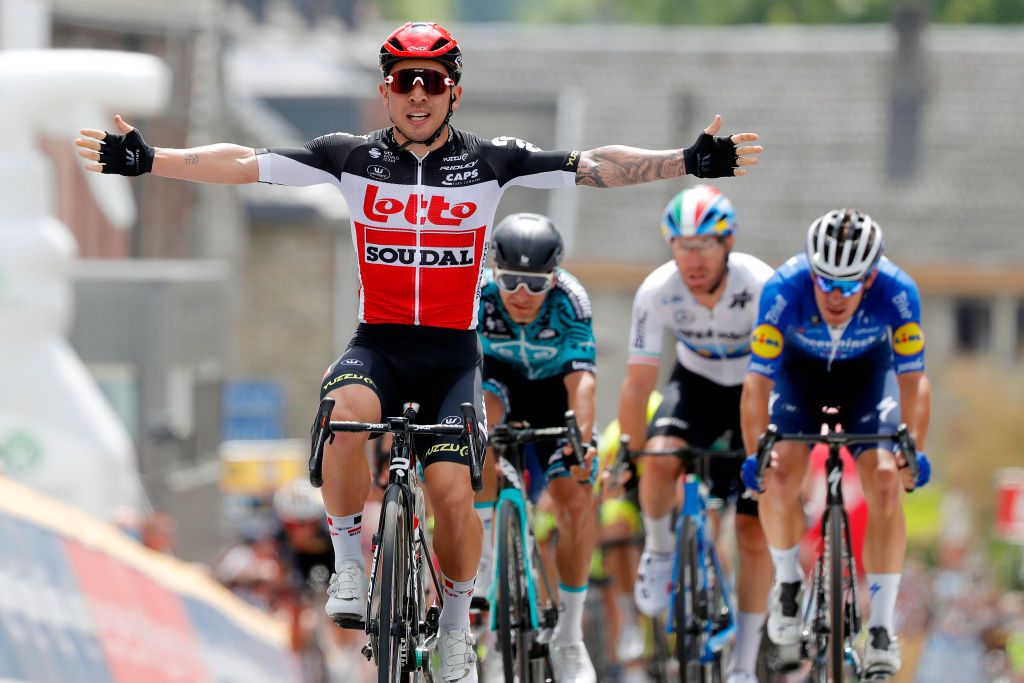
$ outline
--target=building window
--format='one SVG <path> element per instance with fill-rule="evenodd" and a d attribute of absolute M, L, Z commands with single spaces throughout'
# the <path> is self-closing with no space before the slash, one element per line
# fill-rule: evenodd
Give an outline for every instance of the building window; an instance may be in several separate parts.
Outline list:
<path fill-rule="evenodd" d="M 987 351 L 991 348 L 992 340 L 992 313 L 990 301 L 981 299 L 960 299 L 955 304 L 956 344 L 956 350 L 961 353 L 974 353 Z"/>

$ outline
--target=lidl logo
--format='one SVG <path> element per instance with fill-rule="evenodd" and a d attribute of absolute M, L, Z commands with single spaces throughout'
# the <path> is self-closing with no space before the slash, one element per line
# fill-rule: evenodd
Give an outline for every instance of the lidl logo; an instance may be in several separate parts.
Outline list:
<path fill-rule="evenodd" d="M 751 349 L 753 354 L 761 358 L 769 360 L 775 359 L 781 354 L 783 345 L 783 339 L 781 333 L 776 327 L 766 324 L 762 324 L 755 328 L 752 333 L 751 342 Z"/>
<path fill-rule="evenodd" d="M 924 338 L 922 330 L 918 324 L 911 322 L 903 325 L 896 330 L 893 335 L 893 346 L 895 353 L 904 356 L 909 356 L 919 353 L 924 347 Z"/>

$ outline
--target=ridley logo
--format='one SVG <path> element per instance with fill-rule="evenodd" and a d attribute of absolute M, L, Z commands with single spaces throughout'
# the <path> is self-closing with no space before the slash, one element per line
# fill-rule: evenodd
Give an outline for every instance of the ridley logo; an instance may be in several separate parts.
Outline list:
<path fill-rule="evenodd" d="M 419 246 L 400 247 L 367 243 L 364 250 L 364 262 L 369 263 L 377 263 L 426 267 L 473 266 L 475 262 L 472 248 L 444 248 Z"/>
<path fill-rule="evenodd" d="M 467 218 L 474 214 L 477 208 L 475 203 L 467 202 L 451 205 L 444 196 L 435 195 L 428 198 L 415 194 L 410 194 L 406 200 L 385 197 L 378 199 L 379 187 L 368 183 L 362 209 L 369 220 L 385 223 L 391 216 L 402 213 L 406 221 L 411 224 L 429 224 L 443 226 L 458 226 Z"/>

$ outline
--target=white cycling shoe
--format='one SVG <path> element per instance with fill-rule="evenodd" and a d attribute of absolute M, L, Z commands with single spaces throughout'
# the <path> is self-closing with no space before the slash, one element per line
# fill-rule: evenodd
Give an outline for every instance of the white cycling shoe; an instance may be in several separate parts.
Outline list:
<path fill-rule="evenodd" d="M 326 614 L 330 617 L 340 626 L 347 628 L 363 628 L 367 603 L 367 589 L 368 583 L 363 569 L 356 561 L 347 561 L 341 563 L 336 573 L 331 575 L 327 591 L 328 598 L 325 608 Z"/>
<path fill-rule="evenodd" d="M 864 681 L 890 681 L 900 669 L 902 664 L 898 639 L 889 635 L 888 631 L 883 627 L 877 626 L 869 629 L 869 639 L 865 649 L 864 668 L 865 672 Z"/>
<path fill-rule="evenodd" d="M 636 580 L 634 586 L 634 596 L 637 607 L 644 614 L 648 616 L 656 616 L 667 610 L 670 596 L 669 590 L 670 586 L 673 561 L 673 553 L 656 553 L 645 548 L 641 556 Z"/>
<path fill-rule="evenodd" d="M 726 679 L 726 683 L 759 683 L 759 682 L 755 674 L 744 671 L 734 671 L 729 673 Z"/>
<path fill-rule="evenodd" d="M 596 683 L 597 679 L 594 667 L 585 646 L 582 642 L 565 645 L 551 644 L 551 657 L 554 679 L 560 683 Z"/>
<path fill-rule="evenodd" d="M 439 679 L 445 682 L 478 683 L 478 679 L 474 647 L 475 643 L 471 631 L 467 629 L 457 629 L 453 630 L 441 630 L 438 638 L 439 672 Z"/>
<path fill-rule="evenodd" d="M 767 633 L 770 640 L 778 646 L 791 646 L 798 645 L 802 640 L 803 625 L 800 613 L 803 587 L 802 581 L 777 583 L 772 587 L 768 604 Z"/>

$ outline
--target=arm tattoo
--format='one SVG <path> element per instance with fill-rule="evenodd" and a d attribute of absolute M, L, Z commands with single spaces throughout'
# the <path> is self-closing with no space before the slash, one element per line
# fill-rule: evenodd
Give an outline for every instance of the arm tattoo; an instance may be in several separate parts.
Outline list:
<path fill-rule="evenodd" d="M 678 177 L 685 174 L 682 150 L 663 150 L 657 151 L 621 146 L 606 146 L 582 152 L 576 175 L 576 184 L 593 187 L 619 187 Z"/>
<path fill-rule="evenodd" d="M 199 164 L 199 155 L 196 153 L 186 154 L 184 158 L 186 165 L 195 165 Z"/>

